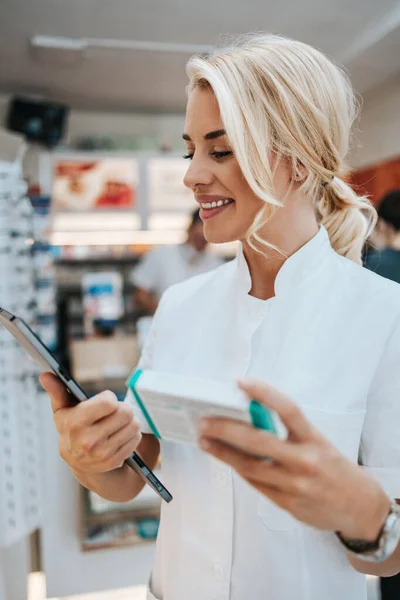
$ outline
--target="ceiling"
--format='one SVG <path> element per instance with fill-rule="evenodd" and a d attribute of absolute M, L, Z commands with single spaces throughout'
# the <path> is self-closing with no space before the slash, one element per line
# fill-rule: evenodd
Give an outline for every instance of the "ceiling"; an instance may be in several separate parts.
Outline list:
<path fill-rule="evenodd" d="M 74 38 L 88 38 L 209 45 L 215 44 L 223 33 L 229 35 L 262 30 L 287 35 L 315 45 L 348 68 L 358 91 L 363 93 L 400 72 L 400 0 L 304 0 L 300 2 L 293 0 L 200 0 L 0 0 L 0 92 L 34 94 L 66 103 L 73 108 L 107 110 L 161 112 L 182 112 L 184 108 L 186 79 L 185 65 L 190 53 L 96 48 L 89 47 L 84 54 L 72 55 L 48 51 L 33 52 L 29 41 L 34 35 Z"/>

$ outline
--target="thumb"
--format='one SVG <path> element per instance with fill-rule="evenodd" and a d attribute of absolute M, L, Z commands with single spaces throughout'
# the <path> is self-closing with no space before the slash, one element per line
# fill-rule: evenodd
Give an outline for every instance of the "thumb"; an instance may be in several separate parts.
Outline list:
<path fill-rule="evenodd" d="M 304 415 L 298 406 L 288 397 L 272 386 L 264 382 L 254 381 L 239 381 L 237 386 L 251 398 L 256 400 L 268 408 L 276 412 L 287 429 L 290 436 L 294 437 L 295 439 L 304 441 L 317 438 L 318 434 L 316 430 Z"/>
<path fill-rule="evenodd" d="M 72 406 L 71 397 L 63 383 L 59 379 L 58 377 L 51 373 L 43 373 L 39 378 L 40 382 L 42 386 L 48 394 L 51 400 L 51 404 L 54 415 L 58 410 Z"/>

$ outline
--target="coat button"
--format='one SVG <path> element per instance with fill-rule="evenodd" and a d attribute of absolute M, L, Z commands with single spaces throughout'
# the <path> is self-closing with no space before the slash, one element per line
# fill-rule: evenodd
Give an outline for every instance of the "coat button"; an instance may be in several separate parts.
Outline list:
<path fill-rule="evenodd" d="M 226 487 L 226 486 L 228 482 L 228 474 L 223 471 L 219 471 L 218 473 L 217 480 L 220 487 Z"/>
<path fill-rule="evenodd" d="M 214 574 L 216 579 L 220 581 L 222 581 L 224 577 L 224 573 L 222 568 L 218 565 L 215 565 L 214 568 Z"/>

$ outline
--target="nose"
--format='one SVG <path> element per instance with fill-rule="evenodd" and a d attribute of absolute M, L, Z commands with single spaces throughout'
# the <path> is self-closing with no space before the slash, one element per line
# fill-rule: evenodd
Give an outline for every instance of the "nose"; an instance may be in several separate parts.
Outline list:
<path fill-rule="evenodd" d="M 203 160 L 199 157 L 196 158 L 196 153 L 192 159 L 183 180 L 185 186 L 186 186 L 194 191 L 196 188 L 210 185 L 213 181 L 214 177 L 212 172 L 207 166 Z"/>

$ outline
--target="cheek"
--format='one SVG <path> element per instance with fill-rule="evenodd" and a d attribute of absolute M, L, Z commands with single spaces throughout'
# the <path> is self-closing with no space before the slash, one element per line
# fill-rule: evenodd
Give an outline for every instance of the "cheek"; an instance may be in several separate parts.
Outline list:
<path fill-rule="evenodd" d="M 236 201 L 238 210 L 245 210 L 250 213 L 256 212 L 262 207 L 263 203 L 253 192 L 243 175 L 237 162 L 235 161 L 230 171 L 228 179 L 233 196 Z"/>
<path fill-rule="evenodd" d="M 242 179 L 240 186 L 238 186 L 238 192 L 236 198 L 236 207 L 242 218 L 246 220 L 247 224 L 250 225 L 253 221 L 257 214 L 263 207 L 264 203 L 261 199 L 256 196 L 246 181 Z"/>
<path fill-rule="evenodd" d="M 234 235 L 236 239 L 242 239 L 248 229 L 252 224 L 257 214 L 264 207 L 264 202 L 257 197 L 252 190 L 244 177 L 240 168 L 236 160 L 232 160 L 219 168 L 218 179 L 226 191 L 228 196 L 233 198 L 235 202 L 234 212 L 230 213 L 228 218 L 228 214 L 224 224 Z M 210 231 L 214 224 L 210 222 L 207 228 L 207 222 L 204 230 L 206 235 Z"/>

